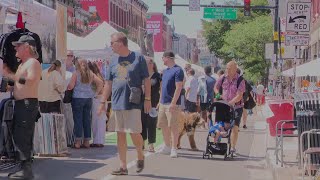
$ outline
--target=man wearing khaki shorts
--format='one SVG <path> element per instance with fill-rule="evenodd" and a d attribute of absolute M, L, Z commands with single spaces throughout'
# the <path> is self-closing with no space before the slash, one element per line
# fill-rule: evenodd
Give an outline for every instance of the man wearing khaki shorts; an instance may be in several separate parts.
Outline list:
<path fill-rule="evenodd" d="M 178 131 L 178 118 L 180 111 L 178 106 L 181 105 L 181 90 L 183 86 L 184 74 L 183 69 L 179 66 L 175 64 L 174 60 L 175 56 L 173 52 L 164 52 L 162 59 L 164 63 L 168 68 L 163 71 L 161 92 L 160 97 L 159 111 L 158 118 L 158 127 L 162 129 L 163 136 L 165 145 L 160 151 L 161 154 L 169 154 L 173 158 L 177 158 L 177 147 L 179 134 Z"/>
<path fill-rule="evenodd" d="M 115 33 L 111 35 L 111 46 L 114 52 L 120 56 L 113 56 L 106 74 L 106 86 L 105 84 L 101 105 L 99 109 L 99 113 L 105 113 L 105 103 L 112 92 L 112 113 L 108 125 L 108 130 L 117 132 L 117 143 L 120 162 L 120 168 L 113 171 L 111 175 L 127 175 L 128 173 L 126 159 L 127 146 L 126 133 L 130 133 L 133 142 L 136 147 L 138 157 L 136 173 L 140 173 L 144 169 L 143 141 L 141 134 L 142 130 L 141 117 L 141 113 L 142 103 L 144 103 L 144 107 L 145 113 L 150 112 L 151 106 L 151 101 L 150 97 L 151 85 L 149 78 L 148 70 L 145 58 L 139 53 L 130 51 L 128 48 L 128 40 L 124 33 Z M 145 98 L 137 101 L 131 100 L 133 96 L 141 98 L 142 94 L 137 92 L 137 88 L 141 93 L 143 84 L 145 89 Z"/>

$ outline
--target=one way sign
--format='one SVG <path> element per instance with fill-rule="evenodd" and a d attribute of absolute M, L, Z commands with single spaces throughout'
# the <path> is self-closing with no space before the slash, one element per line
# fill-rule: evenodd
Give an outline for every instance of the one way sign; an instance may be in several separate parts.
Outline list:
<path fill-rule="evenodd" d="M 311 7 L 311 3 L 309 2 L 288 2 L 287 7 L 286 29 L 286 31 L 299 32 L 309 32 L 310 30 L 310 25 Z"/>

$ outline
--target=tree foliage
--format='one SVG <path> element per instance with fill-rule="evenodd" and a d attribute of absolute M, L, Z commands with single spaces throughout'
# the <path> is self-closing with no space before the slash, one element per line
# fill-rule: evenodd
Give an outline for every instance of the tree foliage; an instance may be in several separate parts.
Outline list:
<path fill-rule="evenodd" d="M 264 51 L 265 43 L 272 41 L 272 22 L 269 10 L 262 10 L 264 11 L 256 10 L 251 12 L 251 16 L 247 17 L 243 16 L 243 9 L 237 13 L 238 19 L 235 21 L 231 21 L 217 20 L 210 22 L 203 21 L 203 26 L 208 47 L 217 57 L 223 59 L 227 62 L 234 58 L 238 60 L 239 64 L 243 67 L 247 78 L 255 82 L 259 80 L 266 75 L 267 69 L 269 65 L 264 59 Z M 266 5 L 269 3 L 265 0 L 254 0 L 251 5 Z"/>

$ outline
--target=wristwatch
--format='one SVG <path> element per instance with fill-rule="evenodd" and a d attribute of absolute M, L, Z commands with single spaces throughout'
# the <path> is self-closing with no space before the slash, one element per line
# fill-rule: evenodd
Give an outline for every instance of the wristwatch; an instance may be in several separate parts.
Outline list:
<path fill-rule="evenodd" d="M 147 101 L 151 101 L 151 99 L 152 98 L 148 97 L 143 98 Z"/>

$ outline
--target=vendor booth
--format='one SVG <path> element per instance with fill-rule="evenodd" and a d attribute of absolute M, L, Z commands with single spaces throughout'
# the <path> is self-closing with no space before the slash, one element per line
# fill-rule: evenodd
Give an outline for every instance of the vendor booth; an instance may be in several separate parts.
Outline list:
<path fill-rule="evenodd" d="M 191 64 L 192 67 L 195 71 L 197 77 L 203 75 L 204 75 L 204 68 L 200 66 L 193 64 L 192 64 L 185 60 L 181 57 L 178 55 L 176 55 L 175 58 L 175 63 L 181 67 L 184 68 L 186 64 Z M 160 72 L 167 68 L 163 63 L 162 56 L 163 56 L 163 52 L 155 52 L 154 55 L 154 60 L 156 64 L 158 69 Z M 212 75 L 216 78 L 217 78 L 217 76 L 216 74 Z"/>
<path fill-rule="evenodd" d="M 112 34 L 118 32 L 117 30 L 112 27 L 112 26 L 105 22 L 101 24 L 93 31 L 85 37 L 84 38 L 80 37 L 78 37 L 70 33 L 67 34 L 67 46 L 68 50 L 73 50 L 75 55 L 76 56 L 80 56 L 86 58 L 92 59 L 99 58 L 106 58 L 111 55 L 112 51 L 110 47 L 111 37 Z M 130 40 L 128 40 L 128 45 L 130 50 L 133 51 L 140 51 L 140 47 L 137 44 Z"/>

